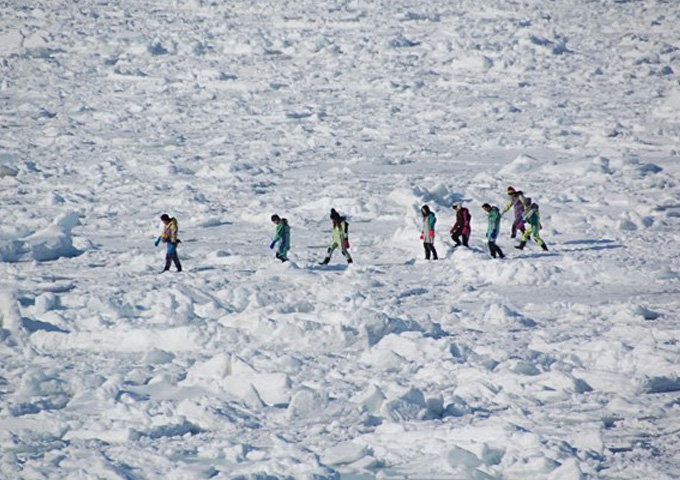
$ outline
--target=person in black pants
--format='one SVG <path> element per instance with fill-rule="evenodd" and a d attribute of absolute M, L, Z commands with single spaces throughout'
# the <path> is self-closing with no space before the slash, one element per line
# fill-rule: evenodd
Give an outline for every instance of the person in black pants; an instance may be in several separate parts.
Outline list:
<path fill-rule="evenodd" d="M 434 213 L 431 212 L 428 205 L 421 206 L 421 211 L 423 218 L 423 228 L 421 232 L 421 239 L 423 242 L 425 253 L 425 259 L 430 260 L 431 256 L 435 260 L 439 259 L 434 245 L 436 217 Z"/>
<path fill-rule="evenodd" d="M 452 207 L 456 213 L 456 221 L 450 231 L 451 237 L 455 243 L 454 247 L 458 247 L 462 245 L 469 248 L 468 242 L 471 232 L 471 216 L 467 208 L 463 207 L 461 203 L 456 203 Z M 462 238 L 462 244 L 461 241 L 461 236 Z"/>
<path fill-rule="evenodd" d="M 500 230 L 500 225 L 501 215 L 498 208 L 485 203 L 482 207 L 484 211 L 488 214 L 488 224 L 486 236 L 490 253 L 494 259 L 498 255 L 501 259 L 505 257 L 504 253 L 496 243 L 497 238 Z"/>

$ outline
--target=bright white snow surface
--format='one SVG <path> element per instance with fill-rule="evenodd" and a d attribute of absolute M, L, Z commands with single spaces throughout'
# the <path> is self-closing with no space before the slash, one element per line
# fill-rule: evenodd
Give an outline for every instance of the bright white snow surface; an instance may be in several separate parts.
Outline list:
<path fill-rule="evenodd" d="M 335 479 L 672 479 L 680 472 L 680 196 L 678 143 L 680 136 L 680 4 L 675 1 L 576 0 L 212 1 L 8 0 L 0 8 L 0 479 L 64 480 Z M 548 253 L 530 243 L 522 253 L 514 249 L 505 216 L 499 243 L 509 258 L 493 261 L 485 251 L 483 202 L 504 204 L 507 185 L 520 188 L 540 204 Z M 179 218 L 183 272 L 160 275 L 165 252 L 153 246 L 163 211 Z M 339 253 L 328 267 L 318 266 L 330 238 L 329 208 L 348 214 L 354 264 L 348 269 Z M 472 249 L 454 251 L 448 236 L 454 201 L 464 201 L 473 215 Z M 417 209 L 425 202 L 437 213 L 439 262 L 424 262 Z M 269 249 L 272 212 L 288 218 L 292 227 L 292 263 L 279 264 Z"/>

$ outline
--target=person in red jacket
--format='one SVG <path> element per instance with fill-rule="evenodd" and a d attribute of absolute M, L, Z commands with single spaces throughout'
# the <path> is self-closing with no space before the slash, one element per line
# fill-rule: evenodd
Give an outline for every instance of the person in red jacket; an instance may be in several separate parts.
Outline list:
<path fill-rule="evenodd" d="M 463 207 L 461 203 L 455 203 L 452 207 L 456 213 L 456 221 L 450 230 L 451 237 L 455 244 L 454 248 L 462 245 L 469 248 L 468 242 L 471 232 L 471 216 L 469 211 L 467 208 Z M 461 236 L 462 238 L 462 244 L 461 241 Z"/>

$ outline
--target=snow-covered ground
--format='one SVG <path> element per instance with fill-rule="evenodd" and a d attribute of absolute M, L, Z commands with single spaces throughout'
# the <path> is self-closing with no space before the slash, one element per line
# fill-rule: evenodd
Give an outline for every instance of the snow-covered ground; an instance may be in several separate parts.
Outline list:
<path fill-rule="evenodd" d="M 217 480 L 332 479 L 664 480 L 678 478 L 680 461 L 680 5 L 677 1 L 567 0 L 222 1 L 9 0 L 0 9 L 0 479 Z M 513 248 L 507 214 L 499 243 L 509 257 L 499 262 L 485 251 L 483 203 L 503 204 L 508 185 L 522 189 L 540 204 L 548 253 L 530 243 L 522 253 Z M 160 275 L 164 253 L 153 245 L 163 211 L 179 218 L 183 272 Z M 354 264 L 348 269 L 338 253 L 329 267 L 318 266 L 330 238 L 329 208 L 348 214 Z M 454 251 L 447 235 L 454 201 L 464 201 L 473 215 L 472 249 Z M 424 262 L 419 235 L 419 207 L 426 202 L 437 213 L 439 262 Z M 278 264 L 269 248 L 273 212 L 289 219 L 293 231 L 292 263 Z"/>

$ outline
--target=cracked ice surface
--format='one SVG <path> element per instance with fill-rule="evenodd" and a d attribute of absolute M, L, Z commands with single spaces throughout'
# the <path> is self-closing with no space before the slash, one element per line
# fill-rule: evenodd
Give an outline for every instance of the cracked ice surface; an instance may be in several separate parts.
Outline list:
<path fill-rule="evenodd" d="M 676 34 L 680 8 L 675 2 L 480 1 L 156 1 L 128 2 L 41 0 L 0 5 L 0 479 L 405 479 L 672 479 L 680 469 L 679 229 L 680 39 Z M 499 243 L 509 258 L 494 262 L 485 251 L 483 202 L 503 205 L 508 184 L 520 188 L 540 204 L 547 254 L 531 243 L 520 253 L 509 238 L 510 214 L 504 217 Z M 159 275 L 164 253 L 152 247 L 163 211 L 179 218 L 183 273 Z M 318 266 L 330 237 L 328 213 L 332 206 L 349 217 L 354 266 L 346 268 L 338 254 L 329 267 Z M 439 262 L 421 261 L 418 210 L 426 202 L 437 214 Z M 454 250 L 447 234 L 458 200 L 470 207 L 473 232 L 470 250 Z M 280 265 L 271 256 L 272 212 L 288 218 L 292 227 L 291 263 Z"/>

